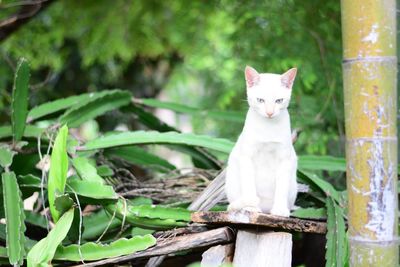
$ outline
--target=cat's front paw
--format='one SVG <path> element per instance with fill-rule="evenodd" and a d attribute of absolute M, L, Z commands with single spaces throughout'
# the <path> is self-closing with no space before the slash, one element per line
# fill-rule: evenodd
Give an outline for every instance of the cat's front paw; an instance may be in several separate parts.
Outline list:
<path fill-rule="evenodd" d="M 259 199 L 256 198 L 252 199 L 248 198 L 250 199 L 241 199 L 231 202 L 228 206 L 227 210 L 230 211 L 245 210 L 251 212 L 261 212 L 261 209 L 258 207 Z"/>
<path fill-rule="evenodd" d="M 289 217 L 290 215 L 290 210 L 288 208 L 282 207 L 273 207 L 270 212 L 272 214 L 270 215 L 275 215 L 285 217 Z"/>

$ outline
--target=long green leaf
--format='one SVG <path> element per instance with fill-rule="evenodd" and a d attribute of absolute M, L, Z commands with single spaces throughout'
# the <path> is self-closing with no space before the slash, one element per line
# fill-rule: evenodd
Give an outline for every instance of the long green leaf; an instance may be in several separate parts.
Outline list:
<path fill-rule="evenodd" d="M 192 158 L 193 163 L 195 167 L 206 169 L 218 169 L 221 167 L 214 156 L 208 153 L 201 148 L 197 147 L 193 147 L 185 145 L 166 145 L 170 148 L 188 155 Z M 131 112 L 135 114 L 138 121 L 151 130 L 155 130 L 161 132 L 168 132 L 172 131 L 179 132 L 178 130 L 161 121 L 155 116 L 138 105 L 132 104 L 124 108 L 127 112 Z"/>
<path fill-rule="evenodd" d="M 83 123 L 87 121 L 103 114 L 108 111 L 116 109 L 126 105 L 130 103 L 131 99 L 130 93 L 126 91 L 116 90 L 110 91 L 106 91 L 106 93 L 100 97 L 96 97 L 85 103 L 81 105 L 72 107 L 64 114 L 60 117 L 60 121 L 62 124 L 66 124 L 70 127 L 76 127 Z"/>
<path fill-rule="evenodd" d="M 76 179 L 70 177 L 67 182 L 67 186 L 66 191 L 78 194 L 78 195 L 93 199 L 100 199 L 117 200 L 118 196 L 115 192 L 112 186 L 107 185 L 100 183 L 96 181 L 91 181 Z"/>
<path fill-rule="evenodd" d="M 299 169 L 314 170 L 340 171 L 346 171 L 346 162 L 344 158 L 335 157 L 329 156 L 319 156 L 307 155 L 303 155 L 298 157 L 298 165 Z"/>
<path fill-rule="evenodd" d="M 189 222 L 191 219 L 191 213 L 189 210 L 181 208 L 175 208 L 167 207 L 156 205 L 140 205 L 136 206 L 128 206 L 128 210 L 133 214 L 140 217 L 152 218 L 167 219 L 172 219 L 178 221 L 184 221 Z"/>
<path fill-rule="evenodd" d="M 308 185 L 315 191 L 319 191 L 326 195 L 326 196 L 331 197 L 336 201 L 339 203 L 343 203 L 339 192 L 328 182 L 320 178 L 315 174 L 306 172 L 298 171 L 297 174 L 298 180 L 303 183 Z"/>
<path fill-rule="evenodd" d="M 143 236 L 136 236 L 129 239 L 123 238 L 117 240 L 109 244 L 105 244 L 90 242 L 84 244 L 79 247 L 78 245 L 72 245 L 65 247 L 59 246 L 56 252 L 55 259 L 62 260 L 76 261 L 87 260 L 97 260 L 131 254 L 140 251 L 144 250 L 156 244 L 156 239 L 152 235 L 148 234 Z"/>
<path fill-rule="evenodd" d="M 12 172 L 7 172 L 2 174 L 3 193 L 6 224 L 7 244 L 7 252 L 9 259 L 10 264 L 15 265 L 22 265 L 25 254 L 25 238 L 24 233 L 26 229 L 24 222 L 25 217 L 23 209 L 23 205 L 20 191 L 17 182 L 15 174 Z"/>
<path fill-rule="evenodd" d="M 327 217 L 326 210 L 327 209 L 321 208 L 300 208 L 291 212 L 291 216 L 299 218 L 310 219 L 324 219 Z"/>
<path fill-rule="evenodd" d="M 155 144 L 159 143 L 182 144 L 194 146 L 198 146 L 207 148 L 226 153 L 230 152 L 233 146 L 233 143 L 227 139 L 215 138 L 209 136 L 186 133 L 169 132 L 163 133 L 152 131 L 136 131 L 134 132 L 125 132 L 107 135 L 88 142 L 80 149 L 85 150 L 89 150 L 106 148 L 126 145 L 139 144 Z"/>
<path fill-rule="evenodd" d="M 83 216 L 83 222 L 84 230 L 82 234 L 82 238 L 86 240 L 92 240 L 98 238 L 105 230 L 108 226 L 108 231 L 110 231 L 120 226 L 121 226 L 121 220 L 114 218 L 108 213 L 103 209 L 88 216 Z"/>
<path fill-rule="evenodd" d="M 54 227 L 48 234 L 47 237 L 39 241 L 29 252 L 27 256 L 27 263 L 28 267 L 44 266 L 48 266 L 49 262 L 53 259 L 55 253 L 58 246 L 66 236 L 71 226 L 74 216 L 74 209 L 70 209 L 69 211 L 63 214 Z"/>
<path fill-rule="evenodd" d="M 68 167 L 67 144 L 68 129 L 67 126 L 63 126 L 59 131 L 55 141 L 51 156 L 50 168 L 48 182 L 48 198 L 51 214 L 55 222 L 57 221 L 60 215 L 55 206 L 55 201 L 56 197 L 63 194 L 64 192 L 67 176 Z"/>
<path fill-rule="evenodd" d="M 345 223 L 342 209 L 340 207 L 332 198 L 328 197 L 326 203 L 328 219 L 327 222 L 327 226 L 328 232 L 327 232 L 326 255 L 326 267 L 342 267 L 346 265 L 348 260 L 348 251 Z"/>
<path fill-rule="evenodd" d="M 28 111 L 28 104 L 29 82 L 29 78 L 30 74 L 28 62 L 23 57 L 19 62 L 16 70 L 12 95 L 12 123 L 13 137 L 13 141 L 16 142 L 20 141 L 23 135 L 25 128 Z"/>
<path fill-rule="evenodd" d="M 187 226 L 187 222 L 182 221 L 178 221 L 172 218 L 165 219 L 157 218 L 151 218 L 144 216 L 140 218 L 139 213 L 130 211 L 130 209 L 132 206 L 128 201 L 125 203 L 121 200 L 116 203 L 108 205 L 106 207 L 106 211 L 111 215 L 115 213 L 115 216 L 121 220 L 125 219 L 129 223 L 135 226 L 146 229 L 150 229 L 161 230 L 170 229 L 176 227 L 183 227 Z"/>
<path fill-rule="evenodd" d="M 108 91 L 102 91 L 104 92 L 88 93 L 69 97 L 61 99 L 58 99 L 54 101 L 44 103 L 31 109 L 28 114 L 28 121 L 32 121 L 57 112 L 70 108 L 76 105 L 82 106 L 91 100 L 104 96 Z"/>
<path fill-rule="evenodd" d="M 83 180 L 95 182 L 102 184 L 104 183 L 104 181 L 102 177 L 97 174 L 97 170 L 95 166 L 94 166 L 90 163 L 88 158 L 81 157 L 77 157 L 72 160 L 72 163 L 75 169 L 79 175 Z"/>
<path fill-rule="evenodd" d="M 110 149 L 107 149 L 104 154 L 108 157 L 117 157 L 122 159 L 128 162 L 136 165 L 149 167 L 161 172 L 164 172 L 176 169 L 176 167 L 165 160 L 139 147 L 133 146 L 125 146 L 127 147 L 122 147 Z"/>
<path fill-rule="evenodd" d="M 41 135 L 41 134 L 44 130 L 44 129 L 31 125 L 26 125 L 23 136 L 29 138 L 36 138 Z M 12 137 L 12 126 L 0 126 L 0 139 L 2 139 Z M 42 137 L 45 138 L 45 136 Z"/>
<path fill-rule="evenodd" d="M 135 99 L 135 102 L 147 106 L 157 108 L 170 110 L 178 113 L 182 113 L 194 116 L 199 116 L 233 122 L 243 123 L 245 118 L 245 112 L 227 111 L 209 111 L 202 109 L 192 107 L 176 103 L 161 101 L 156 99 L 152 99 L 148 98 L 149 99 Z"/>

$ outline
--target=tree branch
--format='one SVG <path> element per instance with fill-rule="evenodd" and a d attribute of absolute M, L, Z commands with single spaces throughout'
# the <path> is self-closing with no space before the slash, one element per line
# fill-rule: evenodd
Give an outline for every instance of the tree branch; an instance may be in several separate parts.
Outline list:
<path fill-rule="evenodd" d="M 14 14 L 0 22 L 0 42 L 4 41 L 21 27 L 46 8 L 52 3 L 56 0 L 47 0 L 39 1 L 31 0 L 29 1 L 23 1 L 22 6 L 16 14 Z"/>

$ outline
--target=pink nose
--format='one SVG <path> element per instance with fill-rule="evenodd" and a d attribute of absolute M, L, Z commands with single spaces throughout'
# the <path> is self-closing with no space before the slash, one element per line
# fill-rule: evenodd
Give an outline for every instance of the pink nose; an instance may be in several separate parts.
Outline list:
<path fill-rule="evenodd" d="M 273 114 L 273 112 L 268 112 L 266 113 L 268 117 L 271 117 Z"/>

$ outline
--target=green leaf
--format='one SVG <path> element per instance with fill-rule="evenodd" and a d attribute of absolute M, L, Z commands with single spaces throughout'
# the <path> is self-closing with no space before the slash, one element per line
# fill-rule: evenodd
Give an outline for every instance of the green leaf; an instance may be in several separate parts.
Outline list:
<path fill-rule="evenodd" d="M 136 236 L 129 239 L 123 238 L 117 240 L 109 244 L 105 244 L 90 242 L 84 244 L 79 247 L 78 245 L 72 245 L 65 247 L 60 246 L 57 250 L 55 257 L 55 259 L 61 260 L 78 261 L 85 260 L 89 261 L 115 257 L 131 254 L 140 251 L 144 250 L 156 244 L 156 239 L 152 235 L 148 234 L 143 236 Z"/>
<path fill-rule="evenodd" d="M 73 207 L 74 203 L 74 202 L 67 193 L 63 195 L 59 196 L 55 199 L 55 206 L 60 215 L 64 214 L 66 212 Z"/>
<path fill-rule="evenodd" d="M 100 183 L 96 181 L 91 181 L 69 178 L 67 182 L 67 192 L 74 193 L 78 194 L 78 195 L 93 199 L 102 199 L 117 200 L 118 196 L 115 192 L 112 186 L 107 185 Z"/>
<path fill-rule="evenodd" d="M 88 181 L 97 182 L 104 185 L 104 181 L 102 177 L 97 174 L 97 169 L 90 162 L 88 158 L 81 157 L 77 157 L 72 160 L 72 163 L 75 169 L 79 175 L 82 179 Z"/>
<path fill-rule="evenodd" d="M 319 156 L 307 155 L 303 155 L 298 157 L 298 169 L 315 170 L 337 171 L 346 171 L 346 162 L 344 158 L 335 157 L 329 156 Z"/>
<path fill-rule="evenodd" d="M 103 114 L 108 111 L 116 109 L 126 105 L 130 103 L 131 99 L 130 93 L 126 91 L 116 90 L 106 91 L 107 93 L 100 97 L 96 97 L 85 103 L 81 105 L 73 107 L 66 111 L 66 113 L 61 116 L 60 119 L 61 124 L 66 124 L 70 127 L 76 127 L 85 122 Z"/>
<path fill-rule="evenodd" d="M 165 219 L 156 218 L 140 217 L 138 213 L 131 212 L 130 209 L 133 206 L 127 200 L 125 203 L 120 199 L 117 203 L 108 205 L 106 207 L 107 212 L 112 215 L 115 211 L 115 216 L 121 220 L 125 219 L 129 223 L 135 226 L 146 229 L 151 229 L 160 230 L 171 229 L 175 227 L 183 227 L 187 226 L 187 222 L 177 221 L 171 218 Z"/>
<path fill-rule="evenodd" d="M 45 216 L 35 212 L 31 211 L 25 210 L 25 222 L 26 222 L 33 225 L 38 226 L 42 228 L 47 229 L 47 221 Z"/>
<path fill-rule="evenodd" d="M 327 217 L 326 210 L 327 209 L 321 208 L 299 208 L 291 212 L 291 216 L 294 217 L 308 219 L 324 219 Z"/>
<path fill-rule="evenodd" d="M 55 201 L 56 197 L 63 194 L 64 192 L 67 177 L 68 167 L 67 144 L 68 130 L 68 126 L 63 126 L 59 131 L 57 136 L 55 140 L 51 156 L 50 168 L 48 182 L 48 198 L 50 210 L 54 221 L 57 222 L 60 215 L 55 206 Z"/>
<path fill-rule="evenodd" d="M 18 185 L 15 174 L 12 172 L 7 172 L 2 174 L 3 193 L 6 224 L 7 244 L 7 252 L 9 259 L 10 264 L 15 265 L 22 265 L 25 254 L 25 238 L 24 233 L 26 229 L 24 222 L 25 217 L 23 208 L 23 204 L 20 191 Z"/>
<path fill-rule="evenodd" d="M 230 122 L 234 122 L 243 123 L 245 118 L 245 112 L 227 111 L 209 111 L 202 109 L 192 107 L 176 103 L 161 101 L 156 99 L 152 99 L 148 98 L 149 99 L 135 99 L 135 102 L 147 106 L 157 108 L 170 110 L 178 113 L 182 113 L 194 116 L 198 116 L 210 118 L 214 119 L 218 119 Z"/>
<path fill-rule="evenodd" d="M 161 172 L 165 172 L 170 171 L 176 169 L 176 167 L 165 160 L 139 147 L 133 146 L 125 146 L 127 147 L 122 147 L 111 149 L 107 149 L 104 154 L 109 157 L 117 157 L 122 159 L 132 164 L 140 166 L 146 166 L 152 168 Z"/>
<path fill-rule="evenodd" d="M 122 222 L 118 219 L 116 218 L 112 219 L 112 216 L 103 209 L 101 209 L 101 210 L 88 216 L 84 216 L 83 219 L 84 230 L 82 236 L 82 238 L 86 240 L 90 240 L 98 238 L 105 230 L 108 226 L 108 231 L 110 231 L 120 226 Z"/>
<path fill-rule="evenodd" d="M 28 104 L 29 82 L 29 78 L 30 74 L 28 62 L 23 58 L 21 58 L 18 64 L 15 75 L 14 84 L 12 95 L 12 123 L 13 141 L 16 142 L 20 141 L 23 135 L 25 128 L 28 111 Z"/>
<path fill-rule="evenodd" d="M 191 213 L 189 210 L 181 208 L 174 208 L 155 205 L 141 205 L 139 206 L 128 206 L 128 211 L 133 214 L 140 217 L 152 218 L 167 219 L 172 219 L 178 221 L 184 221 L 189 222 L 191 219 Z"/>
<path fill-rule="evenodd" d="M 97 174 L 101 176 L 102 177 L 106 177 L 113 176 L 114 174 L 114 173 L 113 169 L 106 165 L 100 165 L 102 166 L 97 166 Z"/>
<path fill-rule="evenodd" d="M 41 135 L 44 130 L 44 129 L 31 125 L 26 125 L 23 136 L 29 138 L 37 138 Z M 10 126 L 0 126 L 0 139 L 12 137 L 12 127 Z M 46 137 L 44 136 L 41 138 L 43 139 Z"/>
<path fill-rule="evenodd" d="M 13 158 L 14 154 L 13 150 L 12 152 L 8 147 L 0 147 L 0 166 L 4 168 L 8 168 L 12 163 Z"/>
<path fill-rule="evenodd" d="M 343 203 L 339 192 L 328 182 L 320 178 L 315 174 L 306 172 L 299 171 L 298 170 L 297 175 L 299 181 L 308 185 L 309 185 L 312 190 L 321 192 L 327 196 L 332 198 L 339 203 Z"/>
<path fill-rule="evenodd" d="M 78 105 L 80 106 L 92 100 L 105 95 L 109 91 L 104 91 L 102 92 L 92 93 L 88 93 L 56 100 L 42 104 L 31 109 L 28 114 L 28 120 L 29 122 L 57 112 L 61 111 L 74 106 Z"/>
<path fill-rule="evenodd" d="M 28 187 L 41 188 L 41 179 L 38 177 L 31 174 L 27 174 L 29 175 L 18 176 L 18 182 L 21 188 L 22 187 Z M 44 185 L 45 187 L 47 186 L 45 185 Z"/>
<path fill-rule="evenodd" d="M 328 232 L 327 232 L 326 255 L 326 266 L 336 266 L 341 267 L 346 265 L 348 261 L 348 243 L 346 235 L 346 229 L 343 211 L 341 208 L 332 198 L 328 197 L 326 203 L 328 219 L 327 222 L 327 226 Z"/>
<path fill-rule="evenodd" d="M 207 148 L 226 153 L 230 153 L 231 150 L 234 144 L 227 139 L 215 138 L 209 136 L 186 133 L 168 132 L 162 133 L 154 131 L 136 131 L 134 132 L 125 132 L 112 134 L 95 139 L 86 143 L 81 149 L 84 150 L 100 149 L 119 146 L 137 144 L 155 144 L 159 143 L 182 144 L 194 146 L 198 146 Z"/>
<path fill-rule="evenodd" d="M 131 235 L 132 237 L 136 236 L 140 236 L 149 234 L 153 234 L 155 231 L 155 230 L 139 228 L 140 227 L 133 227 L 131 231 Z"/>
<path fill-rule="evenodd" d="M 199 168 L 208 169 L 221 169 L 219 164 L 213 155 L 211 155 L 202 149 L 197 147 L 193 147 L 185 145 L 168 145 L 169 148 L 176 150 L 189 155 L 192 159 L 194 166 Z M 155 116 L 151 113 L 146 111 L 142 108 L 137 105 L 130 103 L 132 104 L 124 109 L 128 112 L 133 112 L 136 116 L 138 121 L 150 129 L 155 130 L 161 132 L 167 132 L 172 131 L 179 132 L 178 130 L 161 121 Z"/>
<path fill-rule="evenodd" d="M 48 266 L 49 262 L 53 259 L 55 253 L 58 246 L 66 236 L 71 226 L 74 216 L 74 209 L 70 209 L 68 212 L 64 213 L 55 225 L 53 229 L 48 233 L 47 237 L 39 241 L 29 252 L 27 256 L 27 267 Z"/>

